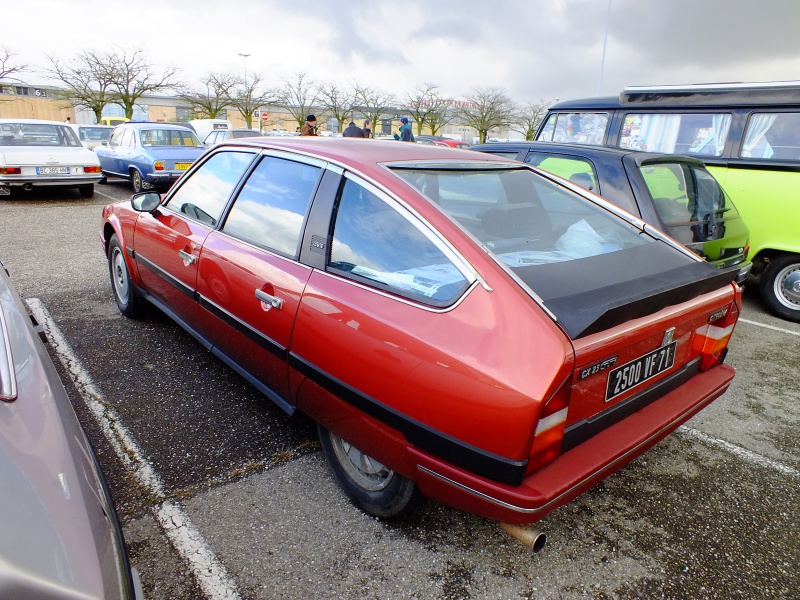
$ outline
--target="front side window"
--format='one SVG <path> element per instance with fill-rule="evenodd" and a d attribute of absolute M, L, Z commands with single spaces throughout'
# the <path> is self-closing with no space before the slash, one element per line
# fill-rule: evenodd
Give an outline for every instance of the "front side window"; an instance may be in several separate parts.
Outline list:
<path fill-rule="evenodd" d="M 678 163 L 643 164 L 639 169 L 653 199 L 653 203 L 657 213 L 666 226 L 669 234 L 685 244 L 719 239 L 724 236 L 724 221 L 737 215 L 736 210 L 718 183 L 708 171 L 691 165 Z"/>
<path fill-rule="evenodd" d="M 165 208 L 212 227 L 216 227 L 225 205 L 233 190 L 253 160 L 254 154 L 239 152 L 222 152 L 212 156 L 187 178 L 165 204 Z"/>
<path fill-rule="evenodd" d="M 445 306 L 455 301 L 470 283 L 438 243 L 413 219 L 366 188 L 351 180 L 346 180 L 336 212 L 329 269 L 350 278 L 423 303 L 438 306 Z"/>
<path fill-rule="evenodd" d="M 800 113 L 754 113 L 748 119 L 740 155 L 745 158 L 784 160 L 800 160 Z"/>
<path fill-rule="evenodd" d="M 304 221 L 321 173 L 321 168 L 280 158 L 267 156 L 261 161 L 250 176 L 236 199 L 221 230 L 227 234 L 290 257 L 297 256 Z"/>
<path fill-rule="evenodd" d="M 632 113 L 625 116 L 619 143 L 619 148 L 675 154 L 695 154 L 705 156 L 722 156 L 731 123 L 731 115 L 723 113 L 714 114 L 710 113 L 646 113 L 636 114 Z"/>
<path fill-rule="evenodd" d="M 603 145 L 609 115 L 605 113 L 587 113 L 557 113 L 551 114 L 537 139 L 541 141 L 546 141 L 568 143 L 577 143 L 593 145 Z"/>

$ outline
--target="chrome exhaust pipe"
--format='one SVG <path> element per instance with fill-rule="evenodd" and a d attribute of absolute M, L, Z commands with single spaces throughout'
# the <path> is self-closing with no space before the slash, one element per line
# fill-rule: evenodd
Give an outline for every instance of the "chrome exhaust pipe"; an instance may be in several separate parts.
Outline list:
<path fill-rule="evenodd" d="M 533 553 L 539 553 L 544 549 L 547 538 L 546 534 L 542 531 L 533 528 L 529 526 L 500 523 L 500 527 L 507 533 L 518 540 L 531 549 Z"/>
<path fill-rule="evenodd" d="M 30 183 L 27 183 L 23 185 L 23 190 L 27 192 L 28 192 L 32 190 L 34 186 Z"/>

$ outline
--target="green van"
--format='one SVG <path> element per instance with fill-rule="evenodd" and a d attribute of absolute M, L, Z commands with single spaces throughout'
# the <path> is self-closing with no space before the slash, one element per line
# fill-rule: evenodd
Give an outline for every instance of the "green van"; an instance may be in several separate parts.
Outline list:
<path fill-rule="evenodd" d="M 552 105 L 536 136 L 537 141 L 586 144 L 646 151 L 689 155 L 701 158 L 731 197 L 750 231 L 750 257 L 753 263 L 752 274 L 758 277 L 761 295 L 772 312 L 785 319 L 800 322 L 800 81 L 744 84 L 720 84 L 626 88 L 619 96 L 567 101 Z"/>

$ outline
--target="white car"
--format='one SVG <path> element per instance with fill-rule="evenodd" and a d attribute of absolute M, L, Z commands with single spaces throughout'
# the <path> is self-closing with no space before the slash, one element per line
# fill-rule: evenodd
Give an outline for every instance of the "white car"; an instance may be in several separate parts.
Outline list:
<path fill-rule="evenodd" d="M 11 194 L 11 188 L 19 188 L 28 191 L 41 186 L 67 186 L 77 188 L 82 197 L 91 197 L 94 192 L 94 184 L 103 178 L 97 154 L 83 146 L 69 124 L 58 121 L 0 118 L 0 196 Z"/>
<path fill-rule="evenodd" d="M 74 130 L 83 146 L 89 149 L 94 148 L 108 142 L 114 127 L 106 125 L 72 124 L 71 127 Z"/>

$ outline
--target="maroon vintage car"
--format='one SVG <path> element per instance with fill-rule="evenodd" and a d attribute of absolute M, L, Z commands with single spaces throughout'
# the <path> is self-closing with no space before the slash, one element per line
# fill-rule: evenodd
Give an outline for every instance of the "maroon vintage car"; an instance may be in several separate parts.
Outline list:
<path fill-rule="evenodd" d="M 525 164 L 471 151 L 425 145 L 346 139 L 272 138 L 225 143 L 207 152 L 164 198 L 150 192 L 104 208 L 101 235 L 117 304 L 124 315 L 137 316 L 146 303 L 158 307 L 287 412 L 302 411 L 318 423 L 323 450 L 340 484 L 360 506 L 380 517 L 409 511 L 421 492 L 424 496 L 509 523 L 532 523 L 640 455 L 724 392 L 735 372 L 722 361 L 742 303 L 734 270 L 718 270 L 642 221 L 572 185 Z"/>

